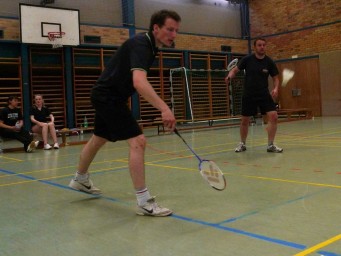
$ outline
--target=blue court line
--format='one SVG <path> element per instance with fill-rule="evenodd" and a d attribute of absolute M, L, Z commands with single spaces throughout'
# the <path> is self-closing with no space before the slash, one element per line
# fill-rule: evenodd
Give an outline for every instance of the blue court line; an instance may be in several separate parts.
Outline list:
<path fill-rule="evenodd" d="M 324 251 L 318 251 L 319 254 L 321 254 L 321 256 L 341 256 L 341 254 L 335 253 Z"/>
<path fill-rule="evenodd" d="M 262 235 L 260 235 L 237 229 L 219 225 L 220 224 L 216 224 L 198 220 L 193 219 L 173 214 L 172 216 L 175 218 L 194 223 L 206 226 L 214 227 L 214 228 L 223 230 L 242 235 L 249 237 L 255 238 L 260 240 L 269 242 L 277 244 L 288 247 L 291 247 L 297 249 L 305 249 L 306 247 L 307 246 L 303 245 L 274 238 L 267 237 Z"/>
<path fill-rule="evenodd" d="M 219 224 L 202 221 L 179 215 L 174 214 L 169 217 L 184 221 L 210 227 L 217 229 L 226 231 L 237 234 L 267 242 L 272 243 L 283 246 L 297 249 L 302 250 L 307 248 L 307 246 L 279 239 L 269 237 L 249 232 L 229 227 L 223 226 Z M 0 169 L 0 172 L 7 174 L 16 175 L 16 176 L 24 179 L 36 181 L 45 184 L 53 186 L 60 188 L 69 190 L 84 194 L 84 193 L 73 189 L 65 185 L 60 184 L 50 181 L 44 180 L 40 180 L 31 176 L 26 175 L 22 174 L 18 174 L 12 171 Z M 86 194 L 86 195 L 97 198 L 102 198 L 109 201 L 120 203 L 127 205 L 131 205 L 131 204 L 114 198 L 108 197 L 101 195 L 96 195 Z M 324 251 L 319 251 L 320 254 L 326 256 L 339 256 L 341 255 L 330 252 Z"/>
<path fill-rule="evenodd" d="M 77 190 L 73 189 L 66 185 L 56 183 L 51 181 L 45 180 L 40 180 L 31 176 L 26 175 L 22 174 L 18 174 L 12 171 L 11 171 L 0 169 L 0 172 L 17 176 L 28 180 L 33 180 L 42 183 L 46 184 L 60 188 L 69 190 L 74 191 L 79 193 L 88 195 L 97 198 L 95 197 L 99 197 L 107 200 L 110 201 L 121 203 L 126 205 L 130 205 L 130 204 L 124 201 L 122 201 L 118 199 L 108 197 L 101 195 L 87 194 Z M 73 177 L 75 175 L 70 175 L 70 177 Z"/>
<path fill-rule="evenodd" d="M 285 205 L 293 203 L 298 201 L 303 200 L 310 197 L 320 193 L 327 191 L 331 189 L 325 189 L 321 190 L 308 194 L 304 196 L 301 196 L 297 198 L 286 201 L 282 203 L 276 204 L 266 208 L 260 211 L 252 211 L 248 213 L 246 213 L 237 217 L 232 218 L 216 223 L 216 224 L 220 225 L 222 224 L 234 222 L 241 219 L 257 214 L 265 210 L 272 209 Z"/>

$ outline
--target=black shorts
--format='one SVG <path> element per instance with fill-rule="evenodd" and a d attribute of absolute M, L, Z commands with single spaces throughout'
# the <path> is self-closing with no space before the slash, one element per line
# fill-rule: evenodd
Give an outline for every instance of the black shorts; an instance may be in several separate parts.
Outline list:
<path fill-rule="evenodd" d="M 265 94 L 267 95 L 259 96 L 243 96 L 242 99 L 242 116 L 253 116 L 257 115 L 259 109 L 262 115 L 266 114 L 268 112 L 272 111 L 276 111 L 276 105 L 273 100 L 270 94 Z"/>
<path fill-rule="evenodd" d="M 126 140 L 137 136 L 143 134 L 136 120 L 133 116 L 126 102 L 114 103 L 112 102 L 106 105 L 102 104 L 94 104 L 95 110 L 95 114 L 94 135 L 98 136 L 114 142 L 120 140 Z"/>

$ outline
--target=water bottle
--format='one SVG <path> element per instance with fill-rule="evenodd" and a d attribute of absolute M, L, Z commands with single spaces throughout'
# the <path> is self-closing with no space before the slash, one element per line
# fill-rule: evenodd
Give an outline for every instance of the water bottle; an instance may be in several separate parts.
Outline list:
<path fill-rule="evenodd" d="M 86 116 L 85 115 L 84 120 L 83 127 L 86 128 L 88 128 L 88 121 Z"/>

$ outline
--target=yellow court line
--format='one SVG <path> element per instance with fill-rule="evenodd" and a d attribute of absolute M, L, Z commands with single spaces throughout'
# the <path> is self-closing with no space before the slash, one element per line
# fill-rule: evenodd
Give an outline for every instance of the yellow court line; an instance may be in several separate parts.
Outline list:
<path fill-rule="evenodd" d="M 4 184 L 0 184 L 0 187 L 10 186 L 14 185 L 18 185 L 28 183 L 32 183 L 34 182 L 47 180 L 56 179 L 67 177 L 72 177 L 75 175 L 73 174 L 65 174 L 67 175 L 62 175 L 49 177 L 45 178 L 39 178 L 32 180 L 26 180 L 18 182 L 8 183 Z M 122 166 L 114 168 L 115 169 L 111 168 L 100 169 L 92 171 L 91 172 L 91 173 L 95 173 L 105 171 L 111 171 L 116 169 L 120 169 L 128 166 L 124 165 L 126 166 Z"/>
<path fill-rule="evenodd" d="M 264 177 L 260 176 L 244 175 L 230 173 L 224 172 L 222 172 L 226 175 L 234 176 L 238 176 L 255 179 L 269 180 L 272 181 L 284 182 L 291 183 L 308 185 L 324 187 L 329 187 L 334 188 L 341 189 L 341 186 L 337 185 L 326 184 L 318 183 L 306 182 L 294 180 L 289 180 L 276 178 Z M 149 163 L 147 164 L 146 162 L 146 165 L 161 167 L 171 169 L 178 169 L 192 171 L 196 171 L 197 169 L 182 167 L 173 166 L 158 164 Z"/>
<path fill-rule="evenodd" d="M 36 173 L 46 172 L 59 170 L 71 168 L 75 168 L 78 166 L 76 165 L 69 165 L 67 166 L 59 167 L 46 169 L 40 170 L 36 170 L 25 172 L 16 173 L 10 174 L 0 175 L 0 179 L 3 178 L 16 176 L 21 175 L 26 175 Z M 118 162 L 128 162 L 120 159 L 115 159 L 117 160 L 109 160 L 93 162 L 92 165 L 107 163 Z"/>
<path fill-rule="evenodd" d="M 177 169 L 191 171 L 197 171 L 198 169 L 189 168 L 185 167 L 179 167 L 167 165 L 156 164 L 150 163 L 146 163 L 146 165 L 159 167 L 171 169 Z"/>
<path fill-rule="evenodd" d="M 36 170 L 11 174 L 0 175 L 0 179 L 3 178 L 16 176 L 21 175 L 26 175 L 36 173 L 46 172 L 59 170 L 77 167 L 76 165 L 69 165 L 67 166 L 59 167 L 46 169 L 42 170 Z M 100 161 L 93 162 L 92 165 L 107 163 L 118 162 L 124 163 L 128 163 L 128 159 L 126 158 L 119 158 L 121 159 L 117 159 Z M 169 158 L 157 160 L 158 161 L 165 161 L 172 160 L 180 158 L 188 158 L 192 156 L 184 156 L 182 157 Z M 166 152 L 164 153 L 160 153 L 150 154 L 146 156 L 153 156 L 167 154 Z M 182 151 L 186 151 L 188 150 L 184 150 Z M 147 161 L 146 164 L 148 163 Z"/>
<path fill-rule="evenodd" d="M 0 156 L 0 158 L 2 158 L 15 161 L 19 162 L 23 162 L 23 160 L 14 158 L 12 158 L 4 156 Z"/>
<path fill-rule="evenodd" d="M 264 177 L 260 176 L 244 175 L 240 175 L 242 176 L 250 178 L 259 179 L 275 181 L 291 183 L 302 184 L 307 185 L 318 186 L 325 187 L 329 187 L 334 188 L 341 189 L 341 186 L 337 185 L 326 184 L 318 183 L 306 182 L 302 181 L 290 180 L 276 178 Z"/>
<path fill-rule="evenodd" d="M 335 185 L 316 183 L 309 182 L 305 182 L 293 180 L 288 180 L 276 178 L 265 177 L 259 176 L 243 175 L 224 172 L 225 175 L 229 175 L 238 176 L 255 179 L 260 179 L 274 181 L 291 183 L 300 184 L 310 185 L 314 186 L 329 187 L 334 188 L 341 189 L 341 186 Z M 26 183 L 30 183 L 38 181 L 54 179 L 73 176 L 73 174 L 66 174 L 68 175 L 63 175 L 44 178 L 32 180 L 28 180 L 19 182 L 3 184 L 0 184 L 0 187 L 22 184 Z M 161 167 L 169 169 L 175 169 L 191 171 L 197 171 L 198 169 L 189 168 L 185 167 L 182 167 L 167 165 L 158 164 L 147 162 L 146 165 L 153 166 Z M 113 168 L 112 167 L 103 169 L 93 170 L 90 172 L 93 173 L 100 172 L 109 170 L 111 171 L 117 169 L 123 168 L 124 167 L 128 167 L 126 165 Z M 115 162 L 120 162 L 127 163 L 127 161 L 125 160 L 115 160 Z M 25 172 L 21 174 L 25 175 Z"/>
<path fill-rule="evenodd" d="M 303 135 L 300 138 L 301 140 L 305 139 L 309 139 L 313 138 L 322 139 L 326 137 L 320 137 L 322 136 L 328 136 L 341 133 L 340 131 L 332 132 L 330 130 L 330 132 L 319 134 Z M 283 136 L 284 137 L 293 137 L 294 135 L 294 138 L 289 139 L 285 139 L 285 138 L 283 139 L 289 141 L 293 141 L 297 140 L 297 137 L 301 135 L 297 134 L 291 134 L 293 135 L 288 134 L 284 135 L 282 134 L 278 134 L 279 137 Z"/>
<path fill-rule="evenodd" d="M 299 253 L 294 255 L 295 256 L 304 256 L 309 254 L 310 253 L 315 252 L 315 251 L 328 245 L 341 239 L 341 234 L 338 235 L 327 240 L 318 244 L 303 251 Z"/>
<path fill-rule="evenodd" d="M 53 168 L 41 170 L 36 170 L 25 172 L 16 173 L 10 174 L 0 175 L 0 179 L 2 178 L 18 176 L 19 175 L 26 175 L 36 173 L 46 172 L 50 171 L 54 171 L 63 169 L 67 169 L 73 167 L 77 167 L 75 166 L 65 166 L 63 167 Z"/>
<path fill-rule="evenodd" d="M 71 177 L 75 175 L 72 174 L 66 174 L 68 175 L 57 176 L 44 178 L 31 180 L 26 180 L 18 182 L 8 183 L 4 184 L 0 184 L 0 187 L 10 186 L 23 184 L 36 182 L 39 181 L 49 180 L 52 179 L 66 177 Z"/>

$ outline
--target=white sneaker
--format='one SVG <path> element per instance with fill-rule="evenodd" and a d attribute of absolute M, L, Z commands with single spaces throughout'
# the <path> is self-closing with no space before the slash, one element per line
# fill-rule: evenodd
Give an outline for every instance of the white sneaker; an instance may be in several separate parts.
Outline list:
<path fill-rule="evenodd" d="M 155 197 L 150 197 L 145 204 L 141 206 L 137 206 L 137 209 L 136 214 L 139 215 L 155 216 L 160 217 L 168 216 L 172 214 L 172 212 L 170 209 L 159 206 L 155 201 Z"/>
<path fill-rule="evenodd" d="M 45 144 L 47 145 L 44 145 L 44 150 L 50 150 L 52 148 L 49 144 Z"/>
<path fill-rule="evenodd" d="M 59 149 L 59 144 L 57 143 L 55 143 L 53 147 L 55 149 Z"/>
<path fill-rule="evenodd" d="M 28 146 L 26 150 L 26 152 L 30 153 L 31 152 L 35 150 L 36 146 L 36 142 L 34 141 L 32 141 Z"/>
<path fill-rule="evenodd" d="M 69 187 L 73 188 L 73 189 L 81 191 L 86 193 L 93 194 L 100 194 L 102 193 L 100 189 L 96 188 L 93 184 L 92 180 L 88 179 L 82 182 L 74 178 L 70 181 L 69 186 Z"/>
<path fill-rule="evenodd" d="M 267 152 L 278 153 L 282 153 L 283 151 L 283 149 L 276 146 L 277 145 L 271 144 L 273 145 L 269 145 L 267 148 Z"/>
<path fill-rule="evenodd" d="M 237 147 L 236 149 L 235 147 L 235 152 L 239 153 L 240 152 L 246 151 L 246 145 L 242 142 L 241 141 Z"/>

